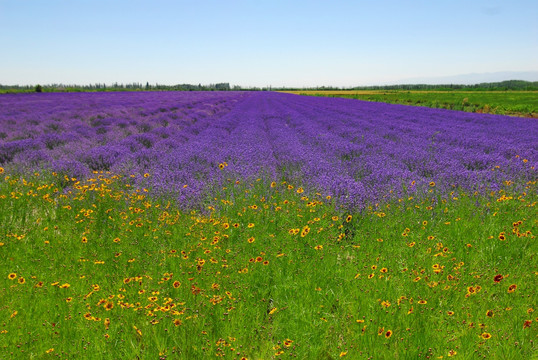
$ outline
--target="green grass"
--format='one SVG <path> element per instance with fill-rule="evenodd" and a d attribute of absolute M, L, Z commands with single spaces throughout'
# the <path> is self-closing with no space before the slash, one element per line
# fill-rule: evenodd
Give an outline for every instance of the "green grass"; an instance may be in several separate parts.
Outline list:
<path fill-rule="evenodd" d="M 380 90 L 376 91 L 299 91 L 294 93 L 303 95 L 337 97 L 341 97 L 380 102 L 448 109 L 464 111 L 532 117 L 538 117 L 538 92 L 534 91 L 461 91 L 457 90 L 451 91 L 410 91 L 388 90 Z"/>
<path fill-rule="evenodd" d="M 0 358 L 44 358 L 147 359 L 168 358 L 201 359 L 224 355 L 228 358 L 269 359 L 273 358 L 326 359 L 345 358 L 406 359 L 447 357 L 452 350 L 460 359 L 526 359 L 536 355 L 538 328 L 537 290 L 538 270 L 536 231 L 536 183 L 529 183 L 518 192 L 513 184 L 498 192 L 482 195 L 457 192 L 445 197 L 433 188 L 422 198 L 402 198 L 352 215 L 338 210 L 323 194 L 306 194 L 288 184 L 259 181 L 216 189 L 200 211 L 182 211 L 166 200 L 152 200 L 144 191 L 131 188 L 125 178 L 104 173 L 85 183 L 44 174 L 24 178 L 4 173 L 0 188 Z M 495 275 L 503 275 L 501 282 L 494 282 Z"/>

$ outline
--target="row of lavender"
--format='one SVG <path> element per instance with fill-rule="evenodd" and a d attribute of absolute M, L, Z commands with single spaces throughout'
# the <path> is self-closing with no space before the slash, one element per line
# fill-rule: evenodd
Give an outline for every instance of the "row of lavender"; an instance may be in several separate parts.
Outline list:
<path fill-rule="evenodd" d="M 277 180 L 285 179 L 309 189 L 332 195 L 346 206 L 357 207 L 401 191 L 405 187 L 410 191 L 423 189 L 431 182 L 446 190 L 460 187 L 468 189 L 497 188 L 506 180 L 535 180 L 538 145 L 538 128 L 536 120 L 374 103 L 346 99 L 306 97 L 275 93 L 196 93 L 164 92 L 160 93 L 125 93 L 8 95 L 0 97 L 0 165 L 29 170 L 45 167 L 77 177 L 88 175 L 90 170 L 109 170 L 126 174 L 150 172 L 149 184 L 156 193 L 174 193 L 183 204 L 199 200 L 207 188 L 228 179 L 247 179 L 261 176 Z M 229 165 L 221 170 L 218 165 L 225 162 Z"/>
<path fill-rule="evenodd" d="M 167 139 L 177 145 L 195 136 L 211 123 L 207 118 L 216 118 L 230 110 L 241 97 L 237 94 L 225 93 L 196 93 L 153 92 L 149 93 L 88 93 L 13 95 L 0 96 L 0 164 L 11 164 L 32 170 L 46 164 L 52 166 L 55 171 L 66 172 L 71 176 L 80 177 L 88 174 L 90 170 L 110 170 L 127 161 L 137 161 L 140 153 Z"/>

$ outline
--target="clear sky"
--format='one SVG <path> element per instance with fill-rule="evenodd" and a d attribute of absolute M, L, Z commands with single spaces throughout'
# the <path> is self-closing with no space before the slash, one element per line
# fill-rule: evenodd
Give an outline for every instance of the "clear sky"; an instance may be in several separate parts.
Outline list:
<path fill-rule="evenodd" d="M 244 86 L 347 86 L 389 83 L 409 78 L 446 76 L 460 74 L 506 71 L 538 71 L 538 0 L 465 0 L 321 0 L 175 0 L 0 0 L 0 84 L 40 84 L 60 83 L 69 84 L 150 82 L 163 84 L 227 82 Z"/>

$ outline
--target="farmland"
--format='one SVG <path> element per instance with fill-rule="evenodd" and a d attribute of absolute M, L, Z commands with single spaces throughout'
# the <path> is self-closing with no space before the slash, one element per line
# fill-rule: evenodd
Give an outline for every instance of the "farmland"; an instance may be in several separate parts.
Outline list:
<path fill-rule="evenodd" d="M 304 90 L 290 92 L 296 94 L 314 96 L 338 97 L 370 101 L 448 109 L 471 112 L 498 114 L 527 117 L 538 117 L 538 91 L 480 91 L 452 90 L 448 91 L 438 90 L 429 90 L 425 91 L 415 90 L 376 90 L 332 91 Z"/>
<path fill-rule="evenodd" d="M 336 358 L 530 358 L 537 353 L 538 319 L 538 259 L 536 207 L 537 125 L 534 119 L 357 101 L 350 99 L 263 92 L 120 92 L 114 93 L 20 94 L 0 96 L 0 358 L 200 358 L 220 356 L 233 359 Z"/>

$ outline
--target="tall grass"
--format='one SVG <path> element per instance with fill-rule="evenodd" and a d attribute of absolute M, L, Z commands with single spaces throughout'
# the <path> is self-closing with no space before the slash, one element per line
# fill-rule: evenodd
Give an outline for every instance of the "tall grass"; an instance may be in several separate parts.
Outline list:
<path fill-rule="evenodd" d="M 4 173 L 0 188 L 0 358 L 195 359 L 216 357 L 258 359 L 284 358 L 315 359 L 354 358 L 393 359 L 438 358 L 442 357 L 524 359 L 536 355 L 538 330 L 537 293 L 538 267 L 536 238 L 536 182 L 526 183 L 523 191 L 514 192 L 512 183 L 499 191 L 483 195 L 455 191 L 451 194 L 438 193 L 434 186 L 423 199 L 407 197 L 373 205 L 361 213 L 340 212 L 324 194 L 307 194 L 293 184 L 265 179 L 248 183 L 233 183 L 214 191 L 202 210 L 180 211 L 172 201 L 152 199 L 143 188 L 133 189 L 123 177 L 103 172 L 84 182 L 54 174 L 17 175 Z"/>

